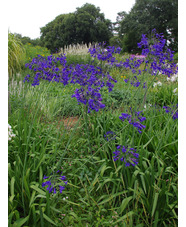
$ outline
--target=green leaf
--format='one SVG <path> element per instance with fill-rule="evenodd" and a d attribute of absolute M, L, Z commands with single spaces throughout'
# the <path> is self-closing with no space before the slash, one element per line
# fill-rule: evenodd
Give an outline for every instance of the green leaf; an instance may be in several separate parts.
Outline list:
<path fill-rule="evenodd" d="M 9 201 L 12 203 L 15 196 L 16 195 L 12 195 L 9 197 Z"/>
<path fill-rule="evenodd" d="M 79 204 L 72 202 L 68 200 L 66 200 L 66 202 L 77 206 L 81 206 Z"/>
<path fill-rule="evenodd" d="M 43 213 L 43 215 L 44 219 L 51 223 L 52 224 L 56 226 L 57 226 L 47 215 Z"/>
<path fill-rule="evenodd" d="M 100 176 L 102 176 L 102 178 L 105 171 L 106 170 L 112 168 L 108 166 L 105 165 L 107 164 L 105 164 L 101 167 Z"/>
<path fill-rule="evenodd" d="M 50 206 L 50 210 L 51 209 L 56 212 L 59 213 L 61 213 L 61 210 L 57 209 L 54 207 Z"/>
<path fill-rule="evenodd" d="M 134 197 L 131 196 L 129 197 L 128 197 L 124 199 L 123 199 L 122 203 L 120 207 L 120 213 L 122 213 L 125 208 L 126 208 L 128 204 L 132 199 Z"/>
<path fill-rule="evenodd" d="M 13 227 L 21 227 L 22 225 L 28 221 L 29 217 L 29 214 L 27 217 L 23 218 L 21 218 L 15 221 L 13 225 Z"/>
<path fill-rule="evenodd" d="M 25 175 L 23 182 L 24 180 L 24 187 L 27 194 L 29 201 L 30 199 L 30 193 L 29 186 L 28 185 L 26 176 Z"/>
<path fill-rule="evenodd" d="M 11 196 L 14 196 L 14 189 L 15 177 L 12 177 L 11 179 L 10 188 L 11 192 Z"/>
<path fill-rule="evenodd" d="M 143 175 L 140 175 L 141 180 L 145 194 L 146 194 L 146 187 Z"/>
<path fill-rule="evenodd" d="M 73 212 L 68 213 L 74 217 L 74 218 L 78 219 L 78 216 Z"/>
<path fill-rule="evenodd" d="M 148 146 L 148 145 L 152 140 L 154 136 L 152 136 L 152 137 L 143 147 L 143 149 Z"/>
<path fill-rule="evenodd" d="M 36 197 L 35 198 L 36 191 L 33 191 L 32 195 L 30 199 L 29 208 L 31 206 L 34 201 Z"/>
<path fill-rule="evenodd" d="M 153 217 L 157 204 L 158 198 L 159 193 L 155 193 L 154 201 L 153 204 L 151 216 Z"/>
<path fill-rule="evenodd" d="M 108 196 L 106 195 L 107 198 L 98 204 L 99 205 L 103 204 L 113 199 L 113 198 L 118 196 L 127 192 L 127 190 L 122 192 L 116 193 L 114 195 Z M 100 198 L 106 197 L 104 196 Z"/>
<path fill-rule="evenodd" d="M 124 216 L 120 218 L 114 223 L 112 224 L 115 224 L 122 221 L 127 218 L 133 215 L 134 215 L 134 211 L 129 211 L 129 212 L 124 215 Z"/>
<path fill-rule="evenodd" d="M 154 222 L 154 227 L 157 227 L 158 225 L 158 220 L 159 222 L 158 216 L 159 218 L 159 212 L 157 211 L 156 210 Z"/>
<path fill-rule="evenodd" d="M 29 187 L 40 193 L 41 195 L 45 195 L 46 197 L 46 192 L 45 192 L 37 187 L 38 186 L 32 185 Z"/>

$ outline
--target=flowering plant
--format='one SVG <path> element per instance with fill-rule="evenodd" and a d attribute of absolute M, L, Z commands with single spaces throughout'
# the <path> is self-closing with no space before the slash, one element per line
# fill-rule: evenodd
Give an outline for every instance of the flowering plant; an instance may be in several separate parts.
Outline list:
<path fill-rule="evenodd" d="M 164 35 L 161 33 L 156 33 L 156 29 L 152 29 L 152 34 L 150 39 L 148 39 L 146 34 L 143 34 L 142 37 L 141 42 L 138 43 L 138 47 L 143 49 L 142 50 L 142 55 L 146 56 L 146 58 L 145 63 L 150 64 L 150 70 L 152 75 L 156 75 L 157 73 L 158 72 L 162 74 L 170 76 L 177 73 L 177 66 L 175 62 L 174 64 L 174 52 L 166 46 L 166 39 L 164 39 Z"/>
<path fill-rule="evenodd" d="M 138 161 L 139 155 L 140 154 L 136 153 L 136 149 L 132 148 L 129 148 L 124 146 L 119 145 L 118 147 L 117 145 L 117 149 L 112 153 L 116 155 L 112 158 L 114 158 L 114 162 L 115 161 L 119 160 L 124 162 L 126 167 L 131 165 L 134 166 L 138 164 Z"/>
<path fill-rule="evenodd" d="M 15 133 L 14 135 L 12 128 L 8 123 L 8 139 L 9 141 L 13 138 L 11 137 L 15 137 Z"/>
<path fill-rule="evenodd" d="M 119 47 L 116 48 L 115 46 L 109 46 L 105 47 L 106 45 L 106 43 L 99 43 L 99 44 L 95 46 L 92 48 L 90 48 L 88 52 L 89 52 L 91 56 L 95 58 L 96 56 L 98 60 L 105 61 L 112 63 L 116 61 L 115 57 L 113 57 L 114 52 L 115 53 L 119 53 L 121 52 L 121 48 Z"/>
<path fill-rule="evenodd" d="M 133 127 L 137 128 L 137 129 L 140 134 L 142 133 L 142 128 L 143 130 L 146 126 L 141 124 L 141 122 L 145 121 L 146 119 L 146 117 L 143 117 L 143 115 L 142 111 L 138 111 L 140 112 L 135 112 L 133 116 L 132 112 L 131 114 L 125 113 L 121 113 L 121 116 L 118 117 L 123 121 L 127 120 L 129 123 L 129 124 L 133 125 Z M 139 115 L 141 114 L 142 116 Z"/>
<path fill-rule="evenodd" d="M 47 186 L 46 190 L 50 191 L 48 192 L 51 193 L 56 194 L 56 193 L 58 189 L 61 194 L 64 189 L 65 189 L 65 185 L 67 185 L 68 181 L 66 180 L 66 176 L 63 176 L 62 173 L 62 171 L 60 175 L 59 174 L 59 170 L 58 170 L 55 175 L 47 176 L 44 175 L 43 180 L 47 180 L 46 181 L 42 183 L 42 187 L 46 187 Z"/>

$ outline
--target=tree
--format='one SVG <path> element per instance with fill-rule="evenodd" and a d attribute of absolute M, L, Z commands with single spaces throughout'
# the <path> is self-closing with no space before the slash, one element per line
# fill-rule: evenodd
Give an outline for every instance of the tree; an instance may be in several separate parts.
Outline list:
<path fill-rule="evenodd" d="M 150 33 L 155 27 L 158 33 L 163 33 L 165 38 L 170 41 L 170 45 L 173 49 L 177 51 L 178 41 L 178 0 L 136 0 L 136 3 L 128 14 L 121 14 L 121 17 L 118 13 L 119 18 L 118 25 L 119 23 L 118 31 L 120 36 L 123 40 L 123 44 L 127 51 L 137 50 L 137 44 L 140 40 L 142 34 L 146 34 Z"/>
<path fill-rule="evenodd" d="M 87 43 L 92 42 L 100 42 L 104 41 L 108 42 L 112 35 L 112 24 L 110 20 L 106 19 L 105 18 L 103 13 L 100 13 L 100 9 L 98 6 L 97 9 L 94 5 L 86 3 L 85 5 L 80 8 L 77 8 L 76 13 L 75 11 L 76 19 L 76 28 L 77 28 L 76 32 L 78 39 L 79 42 L 83 42 Z"/>
<path fill-rule="evenodd" d="M 62 32 L 60 32 L 64 30 L 64 25 L 63 21 L 66 15 L 62 14 L 55 18 L 55 20 L 54 20 L 46 25 L 46 26 L 41 28 L 41 38 L 40 36 L 41 42 L 42 44 L 53 52 L 55 52 L 57 48 L 62 47 L 64 44 L 64 33 Z"/>
<path fill-rule="evenodd" d="M 26 36 L 22 36 L 22 35 L 18 33 L 14 33 L 14 36 L 20 40 L 23 45 L 28 44 L 26 43 L 30 43 L 34 46 L 41 46 L 41 43 L 40 38 L 32 39 L 31 38 Z"/>
<path fill-rule="evenodd" d="M 46 27 L 41 28 L 41 41 L 43 44 L 45 46 L 53 52 L 54 52 L 58 49 L 70 44 L 84 43 L 88 44 L 90 42 L 102 42 L 104 41 L 109 42 L 109 40 L 112 36 L 112 25 L 111 21 L 105 18 L 103 13 L 100 13 L 100 9 L 91 4 L 87 3 L 80 8 L 77 8 L 74 13 L 67 14 L 63 14 L 58 16 L 52 21 L 45 26 Z"/>

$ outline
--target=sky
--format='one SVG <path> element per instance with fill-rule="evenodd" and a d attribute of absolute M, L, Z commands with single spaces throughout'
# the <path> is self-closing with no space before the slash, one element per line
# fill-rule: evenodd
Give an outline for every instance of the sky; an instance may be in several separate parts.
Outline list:
<path fill-rule="evenodd" d="M 48 23 L 55 19 L 58 15 L 62 14 L 66 14 L 70 13 L 75 12 L 77 7 L 82 7 L 85 3 L 89 3 L 94 5 L 100 8 L 100 12 L 104 14 L 106 19 L 110 19 L 112 22 L 116 22 L 117 13 L 123 11 L 129 12 L 135 3 L 135 0 L 75 0 L 34 0 L 30 1 L 26 0 L 8 0 L 8 15 L 7 20 L 8 26 L 8 30 L 13 33 L 18 33 L 23 36 L 27 36 L 33 39 L 40 37 L 40 28 L 45 26 Z"/>

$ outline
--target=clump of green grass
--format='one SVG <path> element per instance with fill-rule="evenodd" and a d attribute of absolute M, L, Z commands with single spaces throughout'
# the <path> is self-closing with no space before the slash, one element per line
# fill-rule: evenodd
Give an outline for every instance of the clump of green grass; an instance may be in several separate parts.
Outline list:
<path fill-rule="evenodd" d="M 13 74 L 20 71 L 24 62 L 24 58 L 25 50 L 20 40 L 13 34 L 9 32 L 8 35 L 8 73 L 11 78 Z"/>

